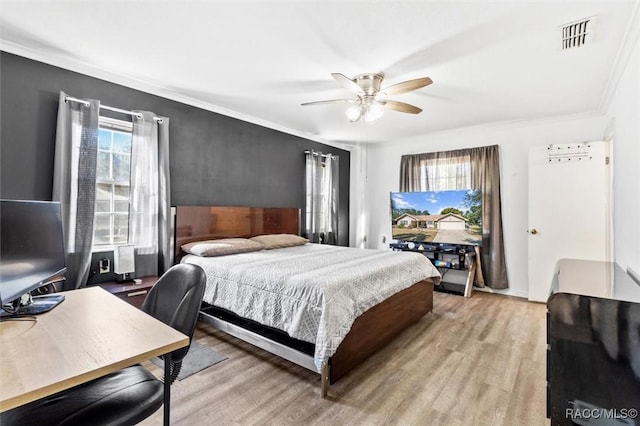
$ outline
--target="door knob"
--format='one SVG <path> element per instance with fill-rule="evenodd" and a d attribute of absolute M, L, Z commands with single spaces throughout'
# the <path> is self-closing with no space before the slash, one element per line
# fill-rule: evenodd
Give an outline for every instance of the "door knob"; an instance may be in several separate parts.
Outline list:
<path fill-rule="evenodd" d="M 537 229 L 533 228 L 533 230 L 532 228 L 530 232 L 532 235 L 536 235 L 538 233 Z"/>

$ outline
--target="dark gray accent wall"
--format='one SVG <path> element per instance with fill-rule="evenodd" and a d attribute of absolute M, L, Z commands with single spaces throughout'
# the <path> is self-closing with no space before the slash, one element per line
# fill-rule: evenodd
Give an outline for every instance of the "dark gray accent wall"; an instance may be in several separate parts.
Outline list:
<path fill-rule="evenodd" d="M 170 118 L 170 147 L 171 193 L 173 205 L 212 205 L 278 207 L 298 207 L 304 211 L 305 201 L 304 151 L 310 149 L 337 154 L 340 158 L 340 245 L 348 245 L 349 229 L 349 152 L 309 140 L 211 112 L 137 90 L 7 53 L 0 52 L 0 198 L 51 200 L 55 134 L 59 92 L 63 91 L 73 97 L 99 99 L 103 104 L 124 109 L 148 110 Z"/>

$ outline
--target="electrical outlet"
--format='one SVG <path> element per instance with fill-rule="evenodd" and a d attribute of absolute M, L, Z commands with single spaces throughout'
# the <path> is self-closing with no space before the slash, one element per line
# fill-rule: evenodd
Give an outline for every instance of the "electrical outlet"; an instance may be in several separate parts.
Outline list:
<path fill-rule="evenodd" d="M 110 271 L 110 262 L 108 258 L 101 258 L 99 262 L 99 273 L 102 274 L 109 273 Z"/>

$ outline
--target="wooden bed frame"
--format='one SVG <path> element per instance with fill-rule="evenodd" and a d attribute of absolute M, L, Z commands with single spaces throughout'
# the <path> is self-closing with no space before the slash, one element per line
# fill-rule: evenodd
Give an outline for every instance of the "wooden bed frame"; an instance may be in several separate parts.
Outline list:
<path fill-rule="evenodd" d="M 348 333 L 321 373 L 321 396 L 326 398 L 329 385 L 334 383 L 391 341 L 409 326 L 415 323 L 433 308 L 433 280 L 429 279 L 415 283 L 368 310 L 356 319 Z M 218 238 L 247 237 L 263 234 L 284 233 L 299 234 L 299 209 L 289 208 L 211 207 L 207 206 L 177 206 L 176 210 L 175 231 L 175 263 L 179 262 L 182 256 L 181 245 L 195 241 Z M 313 357 L 313 345 L 307 344 L 312 349 L 304 348 L 305 343 L 289 338 L 286 333 L 262 326 L 227 312 L 222 313 L 203 302 L 200 319 L 216 328 L 315 372 L 317 372 Z"/>

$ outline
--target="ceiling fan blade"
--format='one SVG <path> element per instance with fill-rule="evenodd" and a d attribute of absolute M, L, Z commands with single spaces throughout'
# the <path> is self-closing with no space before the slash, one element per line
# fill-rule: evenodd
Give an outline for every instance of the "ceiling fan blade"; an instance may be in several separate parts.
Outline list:
<path fill-rule="evenodd" d="M 388 95 L 394 95 L 404 93 L 418 89 L 434 83 L 428 76 L 424 78 L 420 78 L 399 83 L 393 85 L 381 90 Z"/>
<path fill-rule="evenodd" d="M 362 94 L 364 93 L 362 89 L 356 82 L 344 75 L 340 73 L 332 73 L 333 78 L 340 83 L 343 87 L 352 92 L 358 94 Z"/>
<path fill-rule="evenodd" d="M 388 108 L 397 111 L 407 113 L 415 114 L 419 114 L 422 110 L 422 109 L 412 105 L 402 102 L 390 100 L 387 100 L 382 103 Z"/>
<path fill-rule="evenodd" d="M 303 106 L 314 105 L 324 104 L 335 103 L 354 103 L 358 102 L 358 100 L 352 99 L 335 99 L 333 100 L 328 100 L 309 102 L 304 103 L 300 104 Z"/>

